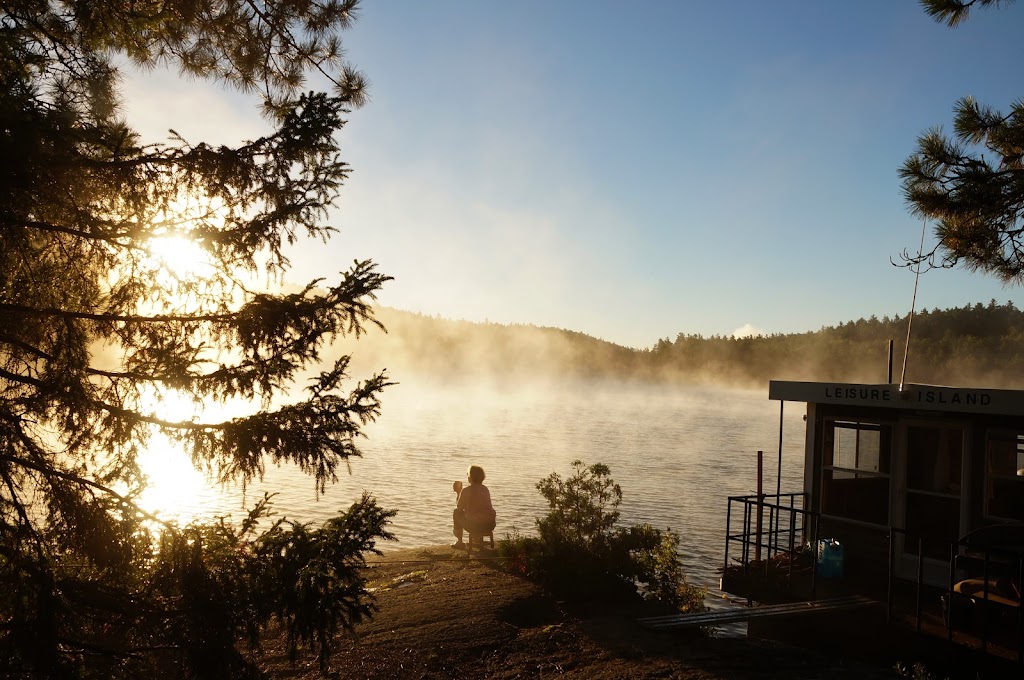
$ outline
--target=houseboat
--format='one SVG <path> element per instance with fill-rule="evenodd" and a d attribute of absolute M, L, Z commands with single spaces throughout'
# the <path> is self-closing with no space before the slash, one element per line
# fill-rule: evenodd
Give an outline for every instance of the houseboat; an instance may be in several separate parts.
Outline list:
<path fill-rule="evenodd" d="M 1003 617 L 1019 665 L 1024 653 L 1024 621 L 1020 606 L 1020 587 L 1024 573 L 1024 391 L 910 384 L 854 384 L 823 382 L 770 381 L 768 398 L 781 402 L 780 413 L 793 401 L 806 409 L 802 490 L 775 489 L 729 499 L 722 590 L 752 602 L 767 603 L 819 598 L 836 592 L 869 594 L 893 608 L 893 592 L 903 583 L 915 596 L 919 631 L 922 606 L 955 603 L 968 578 L 987 615 L 1000 610 L 994 603 L 1001 601 L 1012 605 Z M 947 612 L 941 635 L 953 641 L 954 624 Z M 781 421 L 779 471 L 783 462 Z M 996 592 L 1009 583 L 1010 593 Z"/>
<path fill-rule="evenodd" d="M 844 569 L 864 573 L 888 567 L 888 529 L 899 529 L 894 539 L 894 567 L 899 577 L 913 578 L 923 555 L 926 581 L 941 584 L 948 578 L 950 546 L 981 526 L 1024 521 L 1024 391 L 911 385 L 869 385 L 772 381 L 769 386 L 769 399 L 807 404 L 804 462 L 804 490 L 808 504 L 820 517 L 819 538 L 831 538 L 843 545 Z"/>

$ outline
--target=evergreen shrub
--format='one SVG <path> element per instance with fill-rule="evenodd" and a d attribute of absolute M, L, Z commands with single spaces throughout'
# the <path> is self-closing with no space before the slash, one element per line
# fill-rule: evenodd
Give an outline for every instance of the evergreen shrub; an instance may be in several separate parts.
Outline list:
<path fill-rule="evenodd" d="M 600 463 L 589 465 L 579 459 L 572 463 L 572 474 L 564 479 L 555 471 L 536 485 L 549 504 L 549 514 L 536 520 L 537 536 L 525 536 L 514 530 L 499 547 L 509 569 L 540 582 L 555 595 L 575 600 L 603 598 L 641 598 L 660 602 L 680 611 L 704 611 L 705 590 L 687 583 L 678 551 L 680 537 L 670 529 L 660 530 L 647 523 L 620 527 L 618 507 L 622 498 L 622 488 L 611 478 L 610 467 Z"/>

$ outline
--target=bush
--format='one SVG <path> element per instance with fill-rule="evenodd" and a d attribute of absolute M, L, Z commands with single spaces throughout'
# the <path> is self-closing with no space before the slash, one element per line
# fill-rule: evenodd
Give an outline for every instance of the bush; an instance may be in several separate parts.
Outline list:
<path fill-rule="evenodd" d="M 276 519 L 267 530 L 259 525 L 272 517 L 271 494 L 258 501 L 238 526 L 225 521 L 195 522 L 181 528 L 166 526 L 157 537 L 145 532 L 122 540 L 121 548 L 136 558 L 115 571 L 92 566 L 84 560 L 82 550 L 65 550 L 46 565 L 56 576 L 45 589 L 31 590 L 25 563 L 10 560 L 0 547 L 0 612 L 6 615 L 0 630 L 0 678 L 129 678 L 162 677 L 217 678 L 262 677 L 255 662 L 261 639 L 274 623 L 285 631 L 288 654 L 294 661 L 301 649 L 317 656 L 321 671 L 325 671 L 335 637 L 371 617 L 375 600 L 366 586 L 365 554 L 381 554 L 376 543 L 394 538 L 387 528 L 396 511 L 381 508 L 366 492 L 350 508 L 316 526 Z M 60 642 L 45 645 L 46 634 Z"/>
<path fill-rule="evenodd" d="M 640 597 L 665 603 L 680 611 L 703 611 L 705 590 L 687 584 L 678 554 L 679 536 L 669 529 L 663 531 L 646 524 L 618 527 L 621 487 L 611 479 L 609 466 L 600 463 L 588 465 L 578 459 L 572 463 L 573 474 L 564 480 L 556 471 L 538 483 L 537 488 L 549 503 L 550 513 L 537 520 L 538 537 L 523 537 L 516 531 L 501 545 L 509 570 L 537 580 L 558 595 L 574 599 L 589 599 L 595 597 Z"/>

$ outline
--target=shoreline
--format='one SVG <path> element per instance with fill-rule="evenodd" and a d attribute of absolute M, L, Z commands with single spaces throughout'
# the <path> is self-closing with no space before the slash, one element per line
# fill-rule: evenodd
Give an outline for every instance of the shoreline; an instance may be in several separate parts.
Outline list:
<path fill-rule="evenodd" d="M 680 678 L 686 680 L 708 680 L 714 678 L 863 678 L 898 678 L 895 672 L 769 641 L 736 637 L 708 637 L 695 632 L 655 632 L 642 628 L 635 619 L 651 612 L 645 603 L 619 604 L 596 602 L 574 604 L 555 600 L 530 581 L 505 572 L 495 560 L 437 545 L 395 550 L 368 557 L 368 585 L 376 599 L 376 616 L 356 627 L 356 639 L 339 636 L 326 674 L 321 674 L 314 659 L 302 655 L 294 665 L 289 662 L 280 640 L 268 634 L 259 666 L 274 678 L 516 678 L 553 676 L 607 680 L 622 678 Z"/>

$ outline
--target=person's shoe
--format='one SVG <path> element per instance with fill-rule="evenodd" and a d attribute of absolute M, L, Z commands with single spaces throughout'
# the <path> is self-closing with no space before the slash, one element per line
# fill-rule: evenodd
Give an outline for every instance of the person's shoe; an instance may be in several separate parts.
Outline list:
<path fill-rule="evenodd" d="M 463 541 L 459 540 L 451 544 L 451 548 L 459 550 L 466 550 L 466 545 Z"/>

